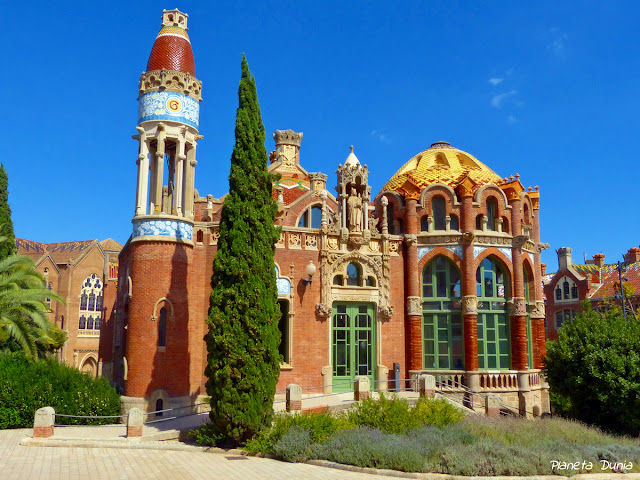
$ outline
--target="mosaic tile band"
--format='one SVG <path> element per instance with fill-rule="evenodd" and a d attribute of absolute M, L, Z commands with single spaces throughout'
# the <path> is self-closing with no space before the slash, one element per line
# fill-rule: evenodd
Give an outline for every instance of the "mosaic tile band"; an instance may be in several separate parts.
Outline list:
<path fill-rule="evenodd" d="M 184 222 L 169 220 L 142 220 L 133 223 L 133 238 L 144 236 L 163 236 L 189 240 L 193 240 L 193 226 Z"/>
<path fill-rule="evenodd" d="M 161 120 L 167 120 L 184 123 L 191 126 L 198 128 L 199 122 L 199 102 L 189 96 L 174 92 L 160 91 L 162 92 L 149 92 L 143 95 L 139 98 L 138 119 L 138 124 L 148 121 Z"/>

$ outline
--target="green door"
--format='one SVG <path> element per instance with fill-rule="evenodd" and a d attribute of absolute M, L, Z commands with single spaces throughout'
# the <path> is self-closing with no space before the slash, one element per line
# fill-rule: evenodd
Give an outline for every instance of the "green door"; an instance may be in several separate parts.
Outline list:
<path fill-rule="evenodd" d="M 332 356 L 334 392 L 353 390 L 353 381 L 356 375 L 368 376 L 373 388 L 375 371 L 375 322 L 373 305 L 365 303 L 335 303 L 333 307 L 332 324 Z"/>

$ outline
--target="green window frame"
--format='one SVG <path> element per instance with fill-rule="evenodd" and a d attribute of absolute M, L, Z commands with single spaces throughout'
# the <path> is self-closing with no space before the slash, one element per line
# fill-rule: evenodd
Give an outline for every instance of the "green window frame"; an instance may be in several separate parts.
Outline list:
<path fill-rule="evenodd" d="M 505 271 L 497 261 L 489 257 L 482 261 L 476 272 L 476 277 L 478 304 L 477 331 L 478 339 L 478 369 L 510 369 L 511 364 L 510 337 L 508 317 L 506 306 L 506 302 L 509 297 L 507 275 Z"/>
<path fill-rule="evenodd" d="M 463 326 L 461 310 L 461 280 L 460 273 L 456 265 L 444 256 L 437 256 L 426 265 L 422 277 L 423 320 L 423 368 L 437 370 L 464 370 L 464 347 Z"/>
<path fill-rule="evenodd" d="M 527 351 L 528 366 L 531 370 L 533 367 L 533 348 L 532 335 L 531 314 L 530 316 L 531 306 L 529 305 L 530 299 L 530 281 L 529 276 L 527 273 L 526 268 L 523 267 L 523 274 L 524 290 L 526 310 L 527 313 L 526 318 Z"/>
<path fill-rule="evenodd" d="M 335 303 L 333 308 L 332 323 L 332 365 L 333 383 L 338 384 L 334 387 L 334 391 L 348 391 L 353 388 L 353 379 L 358 375 L 364 375 L 369 377 L 372 384 L 375 379 L 376 354 L 375 343 L 375 319 L 373 305 L 368 303 Z"/>

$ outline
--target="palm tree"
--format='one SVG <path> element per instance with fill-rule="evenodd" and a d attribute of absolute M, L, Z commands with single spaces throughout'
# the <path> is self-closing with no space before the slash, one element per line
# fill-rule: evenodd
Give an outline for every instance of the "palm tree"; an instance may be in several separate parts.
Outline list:
<path fill-rule="evenodd" d="M 47 313 L 49 309 L 46 302 L 48 298 L 64 303 L 63 299 L 43 286 L 44 278 L 35 270 L 35 264 L 31 258 L 27 256 L 14 254 L 0 260 L 0 329 L 4 330 L 22 349 L 26 356 L 33 359 L 37 358 L 38 353 L 60 346 L 60 330 L 50 322 Z M 7 241 L 6 237 L 0 236 L 0 244 Z"/>

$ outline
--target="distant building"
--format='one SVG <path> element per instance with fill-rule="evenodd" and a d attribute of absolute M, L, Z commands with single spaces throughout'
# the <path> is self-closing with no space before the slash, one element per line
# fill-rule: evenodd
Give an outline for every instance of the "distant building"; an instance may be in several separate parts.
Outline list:
<path fill-rule="evenodd" d="M 573 319 L 581 309 L 581 301 L 590 300 L 593 309 L 601 309 L 613 304 L 621 306 L 620 290 L 619 286 L 620 276 L 616 264 L 605 264 L 605 255 L 601 254 L 594 255 L 592 260 L 588 260 L 585 264 L 574 264 L 571 255 L 572 249 L 565 247 L 557 250 L 558 260 L 558 271 L 553 274 L 546 275 L 544 290 L 546 298 L 546 336 L 550 339 L 557 339 L 558 331 L 564 323 Z M 629 285 L 632 293 L 626 300 L 627 312 L 632 308 L 635 312 L 640 305 L 640 248 L 632 248 L 623 256 L 625 270 L 622 275 L 627 279 L 622 282 Z"/>
<path fill-rule="evenodd" d="M 349 391 L 356 376 L 367 376 L 379 390 L 393 385 L 394 378 L 405 379 L 429 372 L 456 389 L 461 383 L 477 392 L 501 394 L 504 402 L 526 414 L 549 412 L 548 389 L 540 375 L 545 346 L 540 251 L 547 246 L 539 241 L 539 190 L 525 189 L 517 175 L 504 179 L 471 155 L 440 141 L 408 160 L 375 196 L 371 193 L 368 168 L 351 152 L 337 169 L 335 196 L 327 189 L 327 174 L 307 172 L 300 160 L 302 133 L 278 129 L 269 170 L 282 176 L 273 186 L 282 234 L 276 245 L 274 268 L 278 286 L 282 361 L 278 390 L 293 382 L 314 392 Z M 132 235 L 120 254 L 117 313 L 105 323 L 100 351 L 104 371 L 113 371 L 113 382 L 122 388 L 124 409 L 135 406 L 147 410 L 188 406 L 206 396 L 204 372 L 208 356 L 205 344 L 212 266 L 216 252 L 223 199 L 200 196 L 194 187 L 202 83 L 195 76 L 195 65 L 184 12 L 163 11 L 162 25 L 139 83 L 137 142 L 137 190 Z"/>
<path fill-rule="evenodd" d="M 105 320 L 111 316 L 116 297 L 118 270 L 118 255 L 123 246 L 110 238 L 101 242 L 96 240 L 55 243 L 44 243 L 16 238 L 16 244 L 19 254 L 27 255 L 34 259 L 37 271 L 43 275 L 45 286 L 50 290 L 65 299 L 65 305 L 50 300 L 50 321 L 68 333 L 68 340 L 60 352 L 60 360 L 94 376 L 101 374 L 98 356 L 100 331 Z"/>

